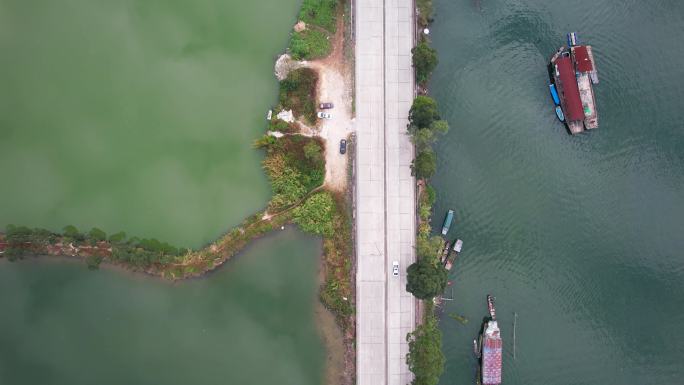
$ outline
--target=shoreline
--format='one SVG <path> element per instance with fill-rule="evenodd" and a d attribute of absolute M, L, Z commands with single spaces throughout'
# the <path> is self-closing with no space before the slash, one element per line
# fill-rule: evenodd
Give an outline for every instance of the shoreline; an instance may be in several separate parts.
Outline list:
<path fill-rule="evenodd" d="M 322 139 L 325 144 L 325 182 L 308 191 L 297 201 L 281 207 L 273 214 L 270 210 L 273 200 L 266 209 L 248 217 L 214 241 L 201 248 L 183 253 L 168 244 L 161 243 L 161 251 L 136 243 L 129 245 L 132 241 L 160 241 L 133 238 L 121 242 L 93 237 L 91 233 L 79 234 L 74 227 L 74 234 L 59 234 L 39 229 L 30 229 L 19 242 L 7 240 L 5 233 L 0 233 L 0 262 L 8 263 L 26 255 L 32 262 L 63 263 L 86 262 L 89 268 L 102 268 L 128 274 L 139 279 L 157 278 L 172 284 L 180 280 L 204 278 L 261 238 L 267 236 L 280 227 L 296 224 L 296 211 L 316 195 L 327 194 L 333 198 L 332 226 L 336 227 L 336 234 L 322 235 L 324 247 L 320 257 L 318 277 L 319 287 L 314 313 L 316 327 L 327 354 L 324 377 L 327 384 L 352 384 L 355 377 L 355 333 L 353 269 L 353 248 L 349 249 L 352 239 L 350 218 L 351 198 L 351 179 L 348 171 L 354 160 L 350 153 L 340 162 L 335 143 L 329 143 L 335 135 L 344 133 L 352 149 L 351 131 L 345 131 L 353 119 L 353 77 L 353 46 L 348 39 L 351 22 L 351 3 L 347 0 L 336 0 L 335 25 L 337 30 L 330 34 L 331 52 L 321 58 L 310 61 L 306 66 L 317 72 L 320 77 L 335 78 L 335 87 L 351 88 L 336 96 L 343 101 L 335 107 L 348 108 L 348 113 L 336 122 L 341 128 L 325 130 L 327 122 L 323 121 L 323 130 L 316 121 L 313 137 Z M 123 262 L 114 258 L 120 247 L 135 255 L 140 253 L 153 255 L 157 262 L 138 265 L 133 261 Z M 316 81 L 317 98 L 326 93 L 324 81 Z M 335 171 L 327 166 L 334 164 L 327 160 L 335 155 Z M 166 246 L 176 251 L 166 252 Z M 318 99 L 316 103 L 329 100 Z"/>

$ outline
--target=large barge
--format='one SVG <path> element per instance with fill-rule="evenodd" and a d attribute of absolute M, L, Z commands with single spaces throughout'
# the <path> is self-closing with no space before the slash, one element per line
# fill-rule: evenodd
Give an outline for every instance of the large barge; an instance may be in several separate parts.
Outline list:
<path fill-rule="evenodd" d="M 578 44 L 577 34 L 573 32 L 568 34 L 568 48 L 564 46 L 560 47 L 550 60 L 550 69 L 552 82 L 550 86 L 552 96 L 556 105 L 556 113 L 559 119 L 565 123 L 572 135 L 587 131 L 598 127 L 598 117 L 595 97 L 592 84 L 598 84 L 598 78 L 591 46 Z"/>
<path fill-rule="evenodd" d="M 474 341 L 474 350 L 480 361 L 480 366 L 478 372 L 478 383 L 482 385 L 497 385 L 501 384 L 502 372 L 502 357 L 503 345 L 500 332 L 496 318 L 493 296 L 487 294 L 487 301 L 489 317 L 485 319 L 478 341 Z"/>

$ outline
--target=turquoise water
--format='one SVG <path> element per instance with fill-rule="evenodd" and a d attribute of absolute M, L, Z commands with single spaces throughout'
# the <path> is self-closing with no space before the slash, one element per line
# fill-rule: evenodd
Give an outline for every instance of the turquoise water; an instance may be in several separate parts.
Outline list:
<path fill-rule="evenodd" d="M 441 319 L 447 365 L 440 384 L 469 384 L 474 382 L 476 363 L 472 353 L 472 341 L 486 312 L 485 294 L 495 294 L 504 341 L 504 384 L 675 384 L 684 378 L 683 349 L 684 299 L 684 236 L 684 133 L 682 129 L 681 102 L 684 98 L 684 51 L 678 49 L 684 30 L 684 3 L 673 1 L 640 2 L 611 0 L 564 2 L 435 0 L 437 18 L 430 33 L 441 58 L 430 89 L 453 128 L 437 146 L 439 164 L 434 183 L 438 193 L 434 226 L 438 228 L 448 207 L 457 211 L 450 236 L 464 239 L 464 250 L 451 273 L 454 301 L 448 302 Z M 546 61 L 570 31 L 578 31 L 580 38 L 594 47 L 600 83 L 596 88 L 600 128 L 589 134 L 571 137 L 556 120 L 547 86 Z M 465 315 L 470 321 L 466 327 L 445 315 L 452 312 Z M 515 360 L 512 339 L 514 311 L 518 314 Z"/>

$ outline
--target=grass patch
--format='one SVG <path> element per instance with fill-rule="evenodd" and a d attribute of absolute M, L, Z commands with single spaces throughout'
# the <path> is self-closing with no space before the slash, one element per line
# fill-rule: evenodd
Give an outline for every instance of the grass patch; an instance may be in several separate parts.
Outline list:
<path fill-rule="evenodd" d="M 290 43 L 290 53 L 294 60 L 312 60 L 325 57 L 329 55 L 331 51 L 331 45 L 328 33 L 317 29 L 307 29 L 301 32 L 297 32 L 293 33 Z"/>
<path fill-rule="evenodd" d="M 432 0 L 416 0 L 416 6 L 418 10 L 417 17 L 418 24 L 422 27 L 427 27 L 432 20 L 433 12 L 433 7 Z"/>
<path fill-rule="evenodd" d="M 336 15 L 338 0 L 304 0 L 300 10 L 299 19 L 303 21 L 308 25 L 314 25 L 323 28 L 332 33 L 334 33 L 336 29 Z"/>
<path fill-rule="evenodd" d="M 324 238 L 325 283 L 321 289 L 320 295 L 322 303 L 335 314 L 338 322 L 344 330 L 348 330 L 353 321 L 349 319 L 354 313 L 352 298 L 353 293 L 351 285 L 352 257 L 353 248 L 352 241 L 352 221 L 348 202 L 342 194 L 330 194 L 335 202 L 335 211 L 332 218 L 332 225 L 333 231 L 331 235 Z"/>
<path fill-rule="evenodd" d="M 289 73 L 286 79 L 280 81 L 279 104 L 284 109 L 292 109 L 295 115 L 301 117 L 310 124 L 316 123 L 316 109 L 318 74 L 314 70 L 307 68 L 299 68 Z"/>

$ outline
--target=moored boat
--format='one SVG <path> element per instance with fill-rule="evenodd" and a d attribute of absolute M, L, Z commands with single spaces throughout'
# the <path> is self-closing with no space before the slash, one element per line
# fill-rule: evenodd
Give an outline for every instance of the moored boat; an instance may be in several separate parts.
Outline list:
<path fill-rule="evenodd" d="M 551 95 L 556 106 L 560 105 L 560 102 L 556 88 L 554 84 L 550 84 L 549 86 Z"/>
<path fill-rule="evenodd" d="M 567 35 L 569 48 L 561 47 L 552 57 L 550 61 L 552 82 L 553 89 L 550 85 L 552 96 L 555 89 L 559 104 L 554 96 L 554 102 L 560 109 L 556 108 L 556 114 L 559 120 L 564 121 L 571 133 L 575 134 L 598 127 L 598 117 L 594 92 L 592 84 L 598 84 L 598 78 L 591 46 L 580 44 L 578 36 L 574 31 Z"/>
<path fill-rule="evenodd" d="M 489 317 L 484 321 L 482 330 L 480 335 L 479 352 L 480 366 L 479 371 L 479 383 L 483 385 L 497 385 L 501 384 L 502 363 L 502 357 L 503 345 L 500 332 L 496 318 L 495 310 L 492 296 L 487 294 L 487 301 L 489 313 Z"/>
<path fill-rule="evenodd" d="M 446 235 L 448 232 L 452 223 L 454 215 L 454 211 L 450 209 L 449 209 L 442 228 L 442 235 Z"/>
<path fill-rule="evenodd" d="M 559 120 L 562 122 L 565 120 L 564 115 L 560 106 L 556 106 L 555 109 L 556 114 Z"/>

